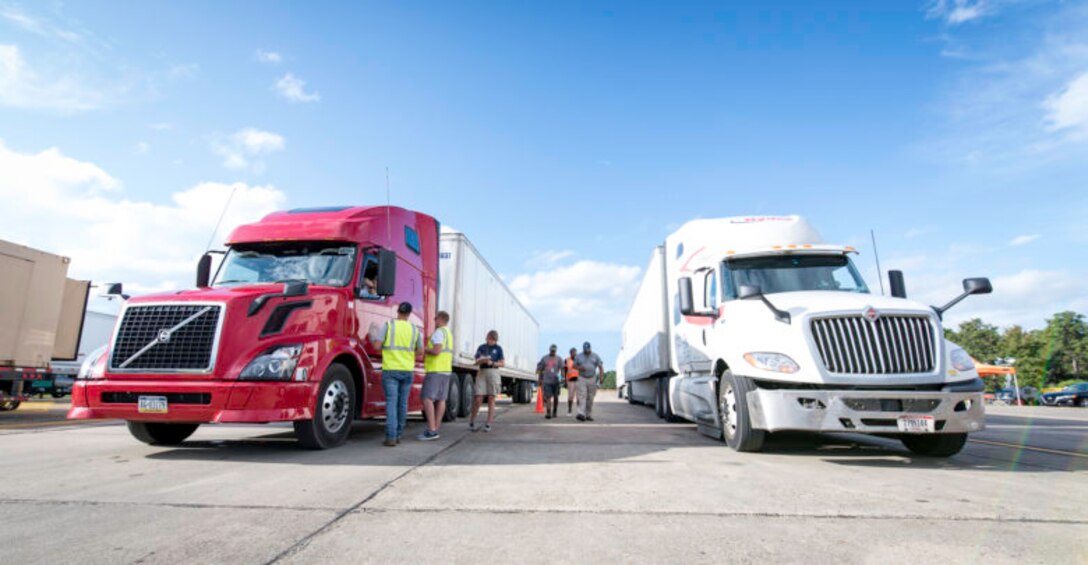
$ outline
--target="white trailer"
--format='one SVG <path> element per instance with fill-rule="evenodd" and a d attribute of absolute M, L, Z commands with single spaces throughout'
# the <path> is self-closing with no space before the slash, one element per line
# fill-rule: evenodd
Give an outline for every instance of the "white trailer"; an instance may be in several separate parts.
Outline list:
<path fill-rule="evenodd" d="M 451 315 L 450 329 L 454 337 L 453 355 L 455 371 L 460 375 L 459 391 L 462 401 L 457 411 L 462 417 L 467 414 L 472 395 L 472 378 L 478 370 L 474 363 L 476 349 L 483 343 L 489 330 L 496 330 L 499 334 L 499 344 L 503 347 L 506 367 L 500 369 L 504 389 L 517 403 L 528 403 L 531 398 L 538 356 L 539 324 L 490 266 L 465 235 L 444 227 L 440 236 L 439 255 L 438 309 L 447 311 Z"/>
<path fill-rule="evenodd" d="M 939 309 L 906 299 L 901 273 L 893 272 L 893 297 L 873 296 L 850 259 L 854 248 L 825 244 L 815 229 L 799 216 L 766 216 L 698 220 L 687 223 L 656 247 L 623 329 L 620 362 L 630 402 L 654 405 L 659 418 L 692 420 L 703 434 L 722 438 L 737 451 L 760 451 L 766 433 L 784 430 L 864 433 L 896 436 L 915 453 L 947 457 L 962 449 L 968 433 L 983 429 L 982 384 L 966 351 L 942 338 L 941 314 L 967 295 L 991 292 L 987 279 L 965 279 L 963 294 Z"/>

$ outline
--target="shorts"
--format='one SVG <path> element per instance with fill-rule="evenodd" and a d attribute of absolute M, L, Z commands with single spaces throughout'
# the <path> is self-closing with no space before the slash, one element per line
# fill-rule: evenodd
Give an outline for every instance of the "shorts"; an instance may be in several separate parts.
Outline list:
<path fill-rule="evenodd" d="M 542 387 L 544 398 L 558 397 L 560 393 L 560 383 L 556 382 L 557 383 L 545 383 Z"/>
<path fill-rule="evenodd" d="M 424 380 L 421 395 L 423 399 L 430 399 L 434 401 L 443 401 L 447 400 L 449 391 L 449 383 L 453 373 L 427 373 Z"/>
<path fill-rule="evenodd" d="M 491 368 L 489 369 L 480 369 L 476 377 L 475 384 L 475 396 L 493 396 L 497 397 L 501 392 L 501 378 L 499 370 Z"/>

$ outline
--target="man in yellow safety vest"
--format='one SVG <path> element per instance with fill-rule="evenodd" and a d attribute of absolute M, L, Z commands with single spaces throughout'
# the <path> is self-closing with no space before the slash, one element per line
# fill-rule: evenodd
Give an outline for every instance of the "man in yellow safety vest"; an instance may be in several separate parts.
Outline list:
<path fill-rule="evenodd" d="M 423 441 L 437 440 L 440 436 L 438 432 L 446 407 L 446 403 L 450 388 L 450 381 L 452 377 L 453 338 L 447 326 L 450 319 L 448 312 L 438 311 L 435 318 L 436 328 L 430 338 L 426 348 L 424 365 L 426 374 L 422 391 L 422 401 L 427 427 L 416 439 Z"/>
<path fill-rule="evenodd" d="M 386 403 L 386 437 L 383 445 L 391 447 L 397 445 L 406 426 L 408 400 L 415 368 L 416 358 L 423 350 L 420 330 L 408 321 L 412 311 L 412 304 L 403 301 L 398 307 L 398 318 L 386 323 L 382 347 L 382 382 Z"/>

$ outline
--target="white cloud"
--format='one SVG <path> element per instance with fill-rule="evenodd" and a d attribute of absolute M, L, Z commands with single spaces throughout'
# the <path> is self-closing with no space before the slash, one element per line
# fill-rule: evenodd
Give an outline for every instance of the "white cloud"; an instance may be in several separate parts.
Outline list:
<path fill-rule="evenodd" d="M 315 102 L 320 100 L 320 95 L 317 91 L 307 92 L 304 89 L 306 83 L 291 73 L 286 73 L 282 78 L 278 80 L 275 86 L 280 95 L 293 102 Z"/>
<path fill-rule="evenodd" d="M 265 51 L 261 49 L 256 49 L 256 57 L 259 62 L 270 64 L 278 64 L 282 62 L 282 55 L 273 51 Z"/>
<path fill-rule="evenodd" d="M 31 16 L 14 5 L 0 5 L 0 18 L 27 32 L 46 38 L 57 39 L 80 46 L 85 46 L 90 35 L 87 31 L 78 31 L 57 24 L 47 18 Z"/>
<path fill-rule="evenodd" d="M 980 18 L 990 12 L 990 5 L 984 0 L 934 0 L 927 10 L 927 17 L 944 20 L 948 25 L 957 25 Z"/>
<path fill-rule="evenodd" d="M 76 73 L 51 73 L 45 70 L 36 70 L 26 63 L 18 46 L 0 44 L 0 105 L 23 109 L 49 109 L 69 112 L 91 110 L 105 105 L 113 95 L 88 84 Z"/>
<path fill-rule="evenodd" d="M 166 122 L 156 122 L 148 125 L 149 128 L 155 131 L 167 131 L 173 129 L 173 124 Z"/>
<path fill-rule="evenodd" d="M 945 326 L 954 328 L 963 321 L 977 317 L 989 323 L 1002 327 L 1018 325 L 1028 328 L 1044 327 L 1046 319 L 1061 311 L 1071 310 L 1082 313 L 1088 311 L 1088 295 L 1084 294 L 1083 276 L 1067 270 L 1044 270 L 1026 269 L 1014 273 L 996 276 L 991 279 L 994 290 L 993 294 L 969 297 L 945 314 Z M 942 300 L 947 301 L 962 287 L 956 285 L 944 291 Z M 944 302 L 931 302 L 938 305 Z"/>
<path fill-rule="evenodd" d="M 1040 238 L 1040 234 L 1026 234 L 1024 235 L 1020 235 L 1012 239 L 1009 243 L 1010 246 L 1021 246 L 1032 242 Z"/>
<path fill-rule="evenodd" d="M 0 238 L 68 256 L 72 259 L 70 275 L 98 281 L 121 281 L 134 288 L 181 288 L 190 286 L 195 262 L 202 252 L 228 199 L 231 205 L 214 240 L 218 243 L 238 224 L 255 220 L 273 210 L 283 208 L 286 200 L 284 193 L 271 186 L 252 186 L 242 183 L 203 182 L 174 194 L 165 203 L 126 198 L 120 182 L 96 165 L 65 156 L 56 147 L 36 153 L 19 153 L 0 143 L 0 200 L 4 201 L 7 220 L 0 225 Z"/>
<path fill-rule="evenodd" d="M 554 266 L 565 260 L 574 256 L 575 252 L 571 250 L 547 250 L 545 251 L 536 252 L 526 261 L 526 265 L 533 268 L 544 268 Z"/>
<path fill-rule="evenodd" d="M 134 147 L 134 152 L 139 155 L 147 154 L 150 150 L 150 144 L 145 141 L 141 141 L 136 143 Z"/>
<path fill-rule="evenodd" d="M 285 149 L 285 138 L 278 134 L 253 128 L 245 128 L 233 134 L 225 140 L 220 139 L 212 142 L 212 150 L 223 158 L 223 166 L 229 169 L 240 170 L 250 170 L 257 173 L 263 172 L 265 165 L 264 161 L 260 158 Z"/>
<path fill-rule="evenodd" d="M 1046 118 L 1047 128 L 1051 131 L 1070 130 L 1070 135 L 1076 139 L 1088 137 L 1088 72 L 1084 72 L 1072 80 L 1059 92 L 1052 95 L 1046 99 L 1043 105 L 1047 112 Z"/>
<path fill-rule="evenodd" d="M 551 331 L 619 331 L 638 286 L 641 271 L 639 267 L 585 260 L 569 265 L 516 276 L 510 281 L 510 288 L 533 313 L 540 323 Z"/>

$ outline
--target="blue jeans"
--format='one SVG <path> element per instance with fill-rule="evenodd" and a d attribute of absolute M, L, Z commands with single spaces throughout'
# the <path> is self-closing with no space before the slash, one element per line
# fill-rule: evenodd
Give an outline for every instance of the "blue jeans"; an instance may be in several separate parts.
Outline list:
<path fill-rule="evenodd" d="M 406 426 L 408 400 L 413 379 L 413 373 L 409 371 L 382 371 L 382 382 L 385 395 L 387 416 L 386 427 L 386 438 L 392 440 L 400 437 Z"/>

